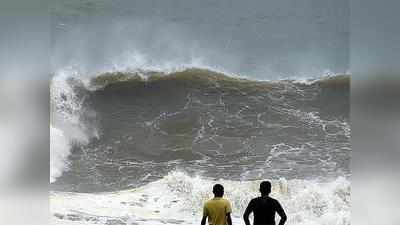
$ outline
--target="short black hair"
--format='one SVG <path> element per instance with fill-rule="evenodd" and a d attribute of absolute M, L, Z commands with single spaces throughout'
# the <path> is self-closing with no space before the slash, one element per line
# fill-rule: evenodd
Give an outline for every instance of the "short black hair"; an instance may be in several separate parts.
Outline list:
<path fill-rule="evenodd" d="M 262 181 L 260 184 L 260 190 L 261 194 L 266 195 L 270 193 L 271 191 L 271 182 L 267 181 Z"/>
<path fill-rule="evenodd" d="M 224 187 L 220 184 L 215 184 L 213 187 L 213 192 L 216 197 L 222 197 L 224 193 Z"/>

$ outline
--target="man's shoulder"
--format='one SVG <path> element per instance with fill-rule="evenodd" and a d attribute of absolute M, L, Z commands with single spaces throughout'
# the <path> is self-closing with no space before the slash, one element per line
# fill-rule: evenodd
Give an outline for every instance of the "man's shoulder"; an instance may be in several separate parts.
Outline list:
<path fill-rule="evenodd" d="M 219 203 L 226 204 L 230 204 L 230 201 L 228 199 L 224 198 L 220 198 L 215 200 L 219 201 L 217 202 Z"/>
<path fill-rule="evenodd" d="M 230 203 L 230 201 L 228 199 L 224 198 L 220 199 L 226 203 Z"/>
<path fill-rule="evenodd" d="M 273 198 L 270 197 L 271 201 L 273 201 L 275 203 L 279 203 L 279 201 L 277 199 Z"/>
<path fill-rule="evenodd" d="M 212 203 L 213 199 L 210 199 L 206 200 L 204 204 L 206 205 L 210 205 L 208 204 Z"/>
<path fill-rule="evenodd" d="M 280 204 L 278 200 L 273 198 L 269 197 L 270 202 L 272 202 L 272 204 L 276 207 L 280 207 Z"/>
<path fill-rule="evenodd" d="M 272 201 L 278 201 L 278 200 L 272 197 L 268 196 L 268 198 Z"/>

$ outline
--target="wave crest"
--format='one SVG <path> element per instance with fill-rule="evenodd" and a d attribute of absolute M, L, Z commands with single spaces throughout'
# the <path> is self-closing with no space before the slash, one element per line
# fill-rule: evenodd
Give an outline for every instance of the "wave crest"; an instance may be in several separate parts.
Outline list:
<path fill-rule="evenodd" d="M 200 86 L 219 85 L 221 88 L 236 84 L 242 87 L 254 88 L 279 86 L 291 84 L 295 84 L 312 85 L 317 84 L 324 88 L 335 87 L 340 87 L 345 88 L 349 86 L 350 82 L 350 75 L 342 74 L 324 76 L 320 78 L 300 79 L 285 79 L 272 81 L 254 80 L 242 75 L 230 74 L 202 68 L 186 68 L 179 70 L 166 72 L 162 71 L 142 70 L 138 70 L 122 72 L 123 71 L 101 73 L 94 76 L 90 79 L 88 87 L 93 90 L 105 88 L 109 85 L 126 82 L 141 83 L 163 82 L 174 81 L 174 82 L 181 81 L 194 82 L 192 83 Z"/>

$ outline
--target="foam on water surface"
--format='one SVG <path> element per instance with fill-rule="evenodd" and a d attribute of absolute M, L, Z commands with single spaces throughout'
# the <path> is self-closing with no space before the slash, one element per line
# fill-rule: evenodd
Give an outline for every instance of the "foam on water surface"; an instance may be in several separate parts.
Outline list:
<path fill-rule="evenodd" d="M 261 181 L 245 181 L 213 180 L 196 176 L 192 177 L 180 172 L 172 172 L 164 178 L 135 189 L 113 192 L 89 194 L 83 193 L 53 192 L 50 197 L 52 218 L 53 224 L 153 224 L 198 224 L 201 218 L 202 205 L 208 199 L 212 197 L 211 193 L 212 185 L 217 182 L 225 185 L 225 197 L 231 201 L 233 212 L 233 219 L 236 224 L 243 224 L 241 216 L 250 199 L 258 195 L 258 186 Z M 350 186 L 349 181 L 343 178 L 339 178 L 331 182 L 320 183 L 316 181 L 294 180 L 288 180 L 282 179 L 273 181 L 273 187 L 271 196 L 279 200 L 288 214 L 288 224 L 314 225 L 350 225 Z"/>

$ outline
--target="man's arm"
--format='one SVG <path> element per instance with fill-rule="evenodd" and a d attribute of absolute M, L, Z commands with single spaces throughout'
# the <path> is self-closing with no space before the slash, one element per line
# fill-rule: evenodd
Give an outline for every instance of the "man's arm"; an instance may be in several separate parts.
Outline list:
<path fill-rule="evenodd" d="M 251 212 L 252 214 L 253 209 L 252 208 L 252 202 L 251 200 L 247 207 L 244 213 L 243 218 L 246 225 L 250 225 L 249 216 Z"/>
<path fill-rule="evenodd" d="M 227 219 L 226 217 L 227 221 L 227 225 L 232 225 L 232 221 L 231 216 L 232 209 L 231 205 L 229 201 L 228 200 L 226 206 L 225 211 L 226 215 Z"/>
<path fill-rule="evenodd" d="M 205 225 L 206 223 L 207 216 L 203 216 L 202 220 L 201 221 L 201 225 Z"/>
<path fill-rule="evenodd" d="M 281 219 L 280 220 L 279 225 L 284 225 L 287 219 L 286 213 L 284 211 L 282 207 L 278 201 L 277 204 L 277 212 Z"/>
<path fill-rule="evenodd" d="M 229 213 L 226 214 L 227 218 L 227 223 L 228 225 L 232 225 L 232 223 L 231 214 Z"/>
<path fill-rule="evenodd" d="M 206 220 L 208 216 L 208 212 L 207 209 L 206 204 L 204 204 L 203 209 L 203 216 L 201 221 L 201 225 L 205 225 L 206 224 Z"/>

